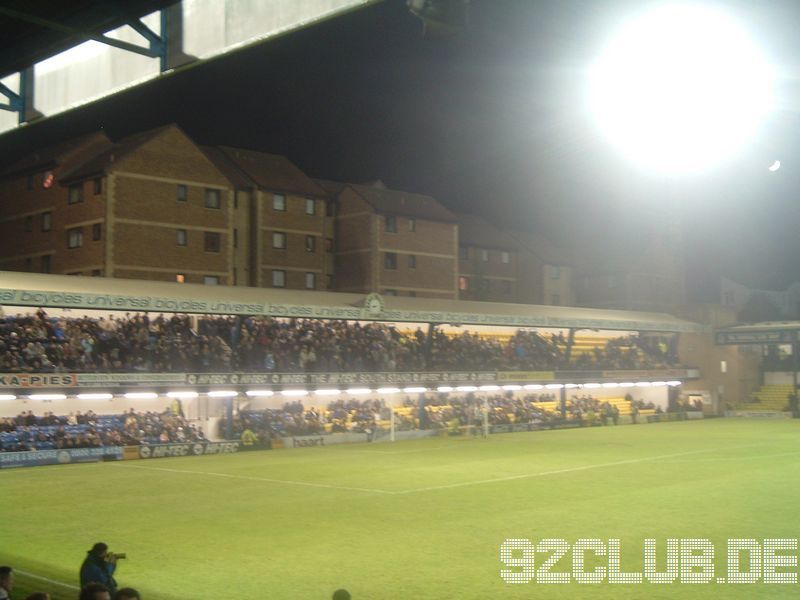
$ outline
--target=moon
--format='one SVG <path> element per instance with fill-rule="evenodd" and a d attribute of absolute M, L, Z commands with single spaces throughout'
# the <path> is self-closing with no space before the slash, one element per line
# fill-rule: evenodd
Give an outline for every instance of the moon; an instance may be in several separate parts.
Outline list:
<path fill-rule="evenodd" d="M 781 166 L 781 162 L 779 160 L 775 160 L 773 164 L 768 168 L 769 171 L 774 172 L 778 171 L 779 170 Z"/>

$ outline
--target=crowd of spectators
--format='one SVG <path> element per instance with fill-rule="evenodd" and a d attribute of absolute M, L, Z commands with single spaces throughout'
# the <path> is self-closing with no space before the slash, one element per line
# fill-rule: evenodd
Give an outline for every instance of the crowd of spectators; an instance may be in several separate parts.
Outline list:
<path fill-rule="evenodd" d="M 120 415 L 97 415 L 91 410 L 84 413 L 77 412 L 62 416 L 56 416 L 51 411 L 38 418 L 30 411 L 21 413 L 15 417 L 0 417 L 0 452 L 10 452 L 55 449 L 90 448 L 160 443 L 205 441 L 205 437 L 202 431 L 179 414 L 175 414 L 171 409 L 161 413 L 151 412 L 137 412 L 132 409 Z"/>
<path fill-rule="evenodd" d="M 200 317 L 133 314 L 105 318 L 49 316 L 41 309 L 32 315 L 8 316 L 0 319 L 0 372 L 218 372 L 241 371 L 291 372 L 331 372 L 453 370 L 646 369 L 675 367 L 677 359 L 667 346 L 645 337 L 631 336 L 602 340 L 590 350 L 575 351 L 563 334 L 521 329 L 508 337 L 464 331 L 456 335 L 435 328 L 430 339 L 423 330 L 401 331 L 393 325 L 350 321 L 248 317 Z"/>

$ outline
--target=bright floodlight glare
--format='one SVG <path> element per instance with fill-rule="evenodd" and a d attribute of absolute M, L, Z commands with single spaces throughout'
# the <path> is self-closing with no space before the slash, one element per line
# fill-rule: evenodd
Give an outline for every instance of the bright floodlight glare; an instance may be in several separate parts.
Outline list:
<path fill-rule="evenodd" d="M 603 132 L 626 157 L 649 169 L 664 172 L 687 172 L 696 171 L 720 161 L 736 152 L 754 135 L 762 119 L 773 105 L 773 71 L 747 32 L 730 16 L 716 8 L 688 5 L 667 5 L 651 10 L 627 22 L 605 48 L 591 69 L 589 80 L 591 109 Z"/>

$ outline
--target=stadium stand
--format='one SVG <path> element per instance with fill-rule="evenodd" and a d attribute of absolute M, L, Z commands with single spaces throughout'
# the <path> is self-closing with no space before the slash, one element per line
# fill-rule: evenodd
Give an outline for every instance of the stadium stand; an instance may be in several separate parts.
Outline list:
<path fill-rule="evenodd" d="M 521 329 L 508 336 L 467 331 L 454 334 L 435 329 L 428 352 L 426 334 L 419 330 L 402 332 L 391 324 L 256 317 L 201 317 L 130 314 L 105 318 L 48 316 L 42 309 L 31 315 L 8 316 L 0 319 L 0 372 L 228 372 L 232 371 L 333 372 L 447 370 L 458 371 L 481 370 L 604 369 L 657 369 L 677 366 L 677 358 L 666 348 L 643 337 L 578 337 L 570 347 L 563 334 Z"/>

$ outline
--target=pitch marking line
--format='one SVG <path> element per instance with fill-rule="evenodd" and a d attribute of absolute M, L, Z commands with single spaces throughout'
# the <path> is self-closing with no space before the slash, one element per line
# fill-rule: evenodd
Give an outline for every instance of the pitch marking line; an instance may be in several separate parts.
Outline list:
<path fill-rule="evenodd" d="M 356 487 L 260 477 L 201 471 L 164 468 L 124 464 L 126 465 L 113 464 L 112 466 L 120 468 L 130 468 L 168 472 L 211 476 L 236 479 L 310 487 L 391 495 L 401 495 L 413 493 L 442 490 L 527 479 L 625 465 L 635 464 L 665 459 L 720 451 L 716 449 L 710 449 L 668 454 L 618 461 L 563 468 L 555 470 L 488 479 L 395 491 L 372 488 Z"/>
<path fill-rule="evenodd" d="M 14 568 L 14 572 L 26 577 L 46 582 L 52 584 L 58 585 L 63 587 L 75 590 L 79 590 L 81 589 L 77 586 L 60 581 L 38 575 L 25 571 Z"/>
<path fill-rule="evenodd" d="M 552 475 L 562 474 L 616 466 L 634 464 L 681 456 L 686 456 L 696 454 L 718 451 L 718 449 L 710 449 L 706 450 L 702 450 L 678 453 L 631 459 L 628 460 L 571 467 L 549 471 L 473 481 L 442 485 L 425 487 L 395 492 L 397 494 L 406 494 L 419 492 L 443 490 L 470 486 L 504 482 L 517 480 L 534 478 Z"/>
<path fill-rule="evenodd" d="M 136 465 L 119 465 L 115 464 L 111 466 L 122 468 L 132 468 L 157 471 L 179 473 L 202 475 L 244 480 L 265 482 L 299 486 L 363 492 L 390 495 L 396 494 L 397 492 L 371 488 L 365 488 L 318 483 L 250 476 L 213 472 L 152 467 Z"/>

